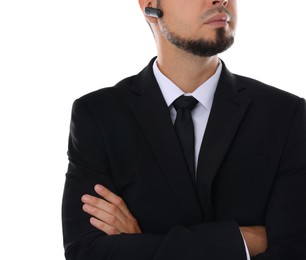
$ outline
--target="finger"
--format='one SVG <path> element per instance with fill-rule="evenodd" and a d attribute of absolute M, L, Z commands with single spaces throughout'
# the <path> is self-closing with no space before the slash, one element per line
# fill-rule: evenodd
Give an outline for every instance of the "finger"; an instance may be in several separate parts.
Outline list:
<path fill-rule="evenodd" d="M 81 201 L 85 204 L 89 204 L 96 207 L 107 211 L 107 209 L 110 204 L 109 202 L 102 198 L 100 198 L 86 194 L 82 196 Z"/>
<path fill-rule="evenodd" d="M 119 230 L 112 226 L 107 224 L 100 220 L 93 217 L 89 219 L 91 220 L 90 221 L 91 225 L 104 232 L 108 235 L 116 235 L 122 233 Z"/>
<path fill-rule="evenodd" d="M 98 194 L 104 198 L 109 202 L 112 204 L 117 206 L 123 213 L 126 217 L 133 218 L 133 217 L 125 203 L 122 199 L 122 198 L 110 191 L 110 190 L 99 184 L 96 184 L 94 188 L 97 193 Z"/>
<path fill-rule="evenodd" d="M 87 205 L 87 209 L 89 209 L 89 205 L 92 206 L 95 211 L 97 211 L 95 216 L 96 217 L 102 220 L 101 217 L 105 216 L 104 212 L 109 214 L 106 214 L 107 216 L 110 215 L 116 218 L 122 222 L 120 223 L 125 223 L 128 217 L 123 213 L 119 207 L 103 199 L 92 196 L 91 196 L 87 194 L 83 196 L 82 197 L 82 202 Z M 84 210 L 85 211 L 93 216 L 92 212 L 91 212 Z"/>
<path fill-rule="evenodd" d="M 119 231 L 123 232 L 124 230 L 124 226 L 120 219 L 114 215 L 110 214 L 107 212 L 95 207 L 88 204 L 84 204 L 83 206 L 83 210 L 87 213 L 106 224 L 113 227 Z"/>

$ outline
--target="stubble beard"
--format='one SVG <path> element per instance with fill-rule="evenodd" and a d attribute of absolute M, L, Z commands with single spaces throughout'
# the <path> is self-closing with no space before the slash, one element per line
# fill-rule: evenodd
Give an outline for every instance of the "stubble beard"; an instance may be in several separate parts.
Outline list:
<path fill-rule="evenodd" d="M 215 38 L 214 40 L 209 40 L 201 38 L 197 39 L 188 38 L 184 38 L 170 31 L 164 21 L 161 20 L 162 32 L 169 42 L 176 46 L 176 47 L 194 55 L 202 57 L 211 57 L 218 54 L 223 52 L 233 45 L 234 41 L 234 35 L 227 35 L 225 28 L 217 28 Z"/>
<path fill-rule="evenodd" d="M 184 38 L 180 36 L 175 33 L 170 31 L 163 18 L 160 18 L 161 25 L 162 29 L 162 32 L 168 41 L 174 45 L 178 48 L 183 50 L 194 55 L 202 57 L 211 57 L 225 51 L 233 45 L 234 41 L 234 35 L 227 35 L 225 28 L 220 28 L 216 29 L 216 33 L 215 40 L 208 40 L 201 38 L 198 39 Z M 157 0 L 157 8 L 162 9 L 161 0 Z M 225 12 L 227 11 L 221 8 L 220 11 L 222 10 Z"/>

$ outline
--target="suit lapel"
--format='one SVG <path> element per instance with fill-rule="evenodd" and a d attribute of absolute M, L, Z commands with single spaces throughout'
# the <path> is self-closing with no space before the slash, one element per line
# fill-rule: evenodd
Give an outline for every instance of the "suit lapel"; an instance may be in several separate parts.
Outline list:
<path fill-rule="evenodd" d="M 164 100 L 153 73 L 152 67 L 153 59 L 148 66 L 139 74 L 136 77 L 131 92 L 131 97 L 129 102 L 134 113 L 146 137 L 154 155 L 165 177 L 169 184 L 170 188 L 174 193 L 182 206 L 188 220 L 192 221 L 196 220 L 201 221 L 202 217 L 201 209 L 197 197 L 196 191 L 190 178 L 188 172 L 181 149 L 178 142 L 166 103 Z"/>
<path fill-rule="evenodd" d="M 202 143 L 199 157 L 199 161 L 197 175 L 197 187 L 198 195 L 206 220 L 214 220 L 212 198 L 212 183 L 217 172 L 226 154 L 244 116 L 250 102 L 249 98 L 241 94 L 244 87 L 238 82 L 235 82 L 234 75 L 229 72 L 223 63 L 222 72 L 214 98 L 214 101 Z"/>

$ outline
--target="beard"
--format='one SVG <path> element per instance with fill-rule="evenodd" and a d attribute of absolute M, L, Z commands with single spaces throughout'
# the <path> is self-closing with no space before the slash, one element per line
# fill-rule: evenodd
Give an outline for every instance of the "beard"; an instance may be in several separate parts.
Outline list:
<path fill-rule="evenodd" d="M 161 25 L 163 34 L 167 40 L 178 48 L 183 50 L 196 56 L 205 57 L 211 57 L 218 54 L 223 52 L 232 46 L 234 42 L 234 35 L 227 35 L 225 28 L 220 28 L 216 29 L 216 35 L 214 40 L 208 40 L 201 38 L 196 39 L 188 38 L 184 38 L 169 30 L 169 29 L 163 18 L 160 18 Z M 217 7 L 210 10 L 206 12 L 205 16 L 211 15 L 217 12 L 222 12 L 226 13 L 230 16 L 232 16 L 227 9 L 222 6 L 221 7 Z M 157 0 L 157 8 L 163 10 L 161 0 Z"/>
<path fill-rule="evenodd" d="M 220 28 L 216 29 L 216 33 L 215 40 L 195 39 L 188 38 L 184 38 L 172 32 L 170 32 L 164 23 L 162 26 L 162 31 L 164 35 L 168 40 L 170 42 L 178 48 L 183 50 L 194 55 L 202 57 L 210 57 L 218 54 L 226 50 L 233 45 L 234 41 L 234 35 L 228 36 L 224 28 Z"/>
<path fill-rule="evenodd" d="M 234 41 L 234 35 L 227 35 L 227 34 L 224 28 L 220 28 L 216 29 L 216 35 L 214 40 L 206 40 L 201 38 L 199 39 L 184 38 L 170 31 L 165 23 L 162 21 L 162 32 L 169 42 L 176 46 L 176 47 L 194 55 L 202 57 L 210 57 L 218 54 L 223 52 L 233 45 Z"/>

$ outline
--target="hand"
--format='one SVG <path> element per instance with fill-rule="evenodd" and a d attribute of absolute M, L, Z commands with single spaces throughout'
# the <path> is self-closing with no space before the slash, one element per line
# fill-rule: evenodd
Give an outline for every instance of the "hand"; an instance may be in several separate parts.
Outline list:
<path fill-rule="evenodd" d="M 100 198 L 88 195 L 83 195 L 81 199 L 84 204 L 82 209 L 87 213 L 91 215 L 90 222 L 93 226 L 109 235 L 114 235 L 124 233 L 130 234 L 141 233 L 141 230 L 136 220 L 130 212 L 122 198 L 118 196 L 103 186 L 98 184 L 94 188 L 97 194 L 103 198 Z"/>
<path fill-rule="evenodd" d="M 243 227 L 240 227 L 240 231 L 241 231 L 245 240 L 251 257 L 252 257 L 264 252 L 267 248 L 267 239 L 266 228 L 263 226 L 247 226 Z"/>

